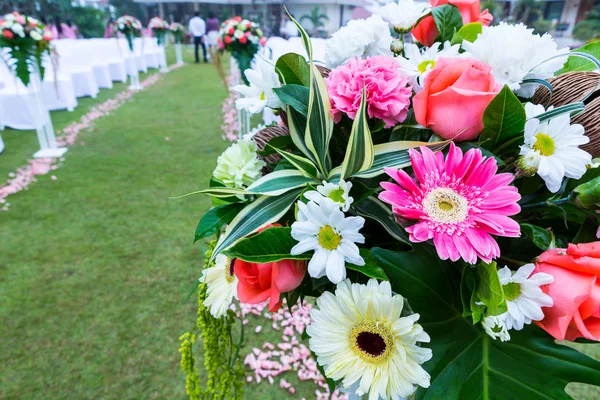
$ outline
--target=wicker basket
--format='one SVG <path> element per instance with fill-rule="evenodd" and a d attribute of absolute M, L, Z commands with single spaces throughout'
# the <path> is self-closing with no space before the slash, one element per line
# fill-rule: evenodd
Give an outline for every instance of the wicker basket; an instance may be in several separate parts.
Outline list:
<path fill-rule="evenodd" d="M 593 158 L 600 156 L 600 98 L 599 96 L 585 106 L 585 111 L 582 113 L 572 118 L 572 123 L 575 123 L 583 125 L 585 129 L 585 133 L 590 139 L 589 143 L 580 147 L 584 150 L 591 154 Z"/>
<path fill-rule="evenodd" d="M 255 143 L 256 143 L 259 150 L 262 151 L 265 149 L 267 143 L 273 138 L 281 136 L 289 136 L 289 131 L 287 127 L 277 125 L 268 127 L 256 133 L 252 138 Z M 283 158 L 278 154 L 271 154 L 267 156 L 258 156 L 268 164 L 276 164 Z"/>

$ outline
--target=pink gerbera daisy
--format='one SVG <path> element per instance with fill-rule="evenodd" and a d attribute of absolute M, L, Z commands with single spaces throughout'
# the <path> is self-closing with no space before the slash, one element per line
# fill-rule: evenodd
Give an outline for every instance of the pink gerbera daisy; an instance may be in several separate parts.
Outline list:
<path fill-rule="evenodd" d="M 380 199 L 392 205 L 395 215 L 407 220 L 417 220 L 415 224 L 406 228 L 412 242 L 421 242 L 432 239 L 440 258 L 455 261 L 462 257 L 467 262 L 475 264 L 479 258 L 487 262 L 500 255 L 499 246 L 491 235 L 517 237 L 521 234 L 519 224 L 509 217 L 518 213 L 520 196 L 515 186 L 508 186 L 513 179 L 513 175 L 508 173 L 497 174 L 497 165 L 493 158 L 484 158 L 479 149 L 470 149 L 463 155 L 462 150 L 451 143 L 449 152 L 445 160 L 441 152 L 434 153 L 426 147 L 421 147 L 421 153 L 415 150 L 409 152 L 417 182 L 402 170 L 386 169 L 386 173 L 398 183 L 382 182 L 382 186 L 385 190 L 379 195 Z"/>

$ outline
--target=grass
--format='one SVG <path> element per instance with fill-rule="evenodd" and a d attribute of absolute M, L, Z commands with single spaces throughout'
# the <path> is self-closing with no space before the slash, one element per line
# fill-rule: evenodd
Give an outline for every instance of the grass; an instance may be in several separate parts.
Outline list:
<path fill-rule="evenodd" d="M 202 266 L 201 246 L 192 244 L 193 231 L 199 218 L 210 206 L 204 196 L 170 201 L 169 196 L 183 194 L 204 187 L 219 155 L 228 145 L 220 138 L 221 104 L 226 94 L 213 66 L 191 64 L 170 73 L 154 86 L 136 95 L 132 102 L 97 122 L 94 130 L 81 134 L 79 142 L 68 151 L 64 165 L 54 173 L 56 182 L 43 175 L 29 190 L 10 197 L 11 210 L 0 214 L 0 371 L 0 399 L 185 399 L 183 376 L 179 369 L 178 336 L 192 327 L 195 321 L 195 301 L 182 304 Z M 4 131 L 6 150 L 0 157 L 0 177 L 16 169 L 38 149 L 34 132 Z M 92 105 L 124 88 L 122 84 L 111 91 L 102 91 L 98 99 L 80 99 L 80 107 L 73 113 L 59 112 L 52 115 L 57 130 L 75 120 Z M 249 338 L 246 351 L 266 341 L 276 342 L 281 333 L 265 329 L 259 334 L 253 333 L 257 324 L 270 325 L 263 320 L 251 319 L 246 329 Z M 249 384 L 245 392 L 248 399 L 282 399 L 285 394 L 280 388 L 264 384 Z M 315 386 L 286 376 L 297 388 L 296 398 L 313 398 Z M 598 392 L 577 386 L 577 399 L 598 399 Z M 585 350 L 599 357 L 597 347 L 586 346 Z M 185 55 L 190 61 L 191 49 L 187 47 Z"/>

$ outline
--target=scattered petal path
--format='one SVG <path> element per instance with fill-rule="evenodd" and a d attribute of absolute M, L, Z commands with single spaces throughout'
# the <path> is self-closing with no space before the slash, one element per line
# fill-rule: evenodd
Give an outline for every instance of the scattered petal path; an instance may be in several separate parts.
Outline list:
<path fill-rule="evenodd" d="M 236 142 L 240 136 L 240 128 L 238 118 L 238 111 L 235 105 L 235 101 L 240 97 L 239 93 L 229 89 L 229 94 L 222 104 L 223 122 L 221 128 L 223 132 L 223 139 L 227 141 Z M 231 74 L 226 77 L 227 86 L 230 88 L 236 85 L 236 78 Z"/>

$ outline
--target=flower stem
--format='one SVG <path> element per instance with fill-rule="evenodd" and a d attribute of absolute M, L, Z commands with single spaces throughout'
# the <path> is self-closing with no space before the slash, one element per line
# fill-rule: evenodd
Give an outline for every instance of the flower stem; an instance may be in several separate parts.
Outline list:
<path fill-rule="evenodd" d="M 536 208 L 545 207 L 559 206 L 564 205 L 569 203 L 569 201 L 568 196 L 567 198 L 563 198 L 555 200 L 536 203 L 523 205 L 521 208 L 523 210 Z"/>

